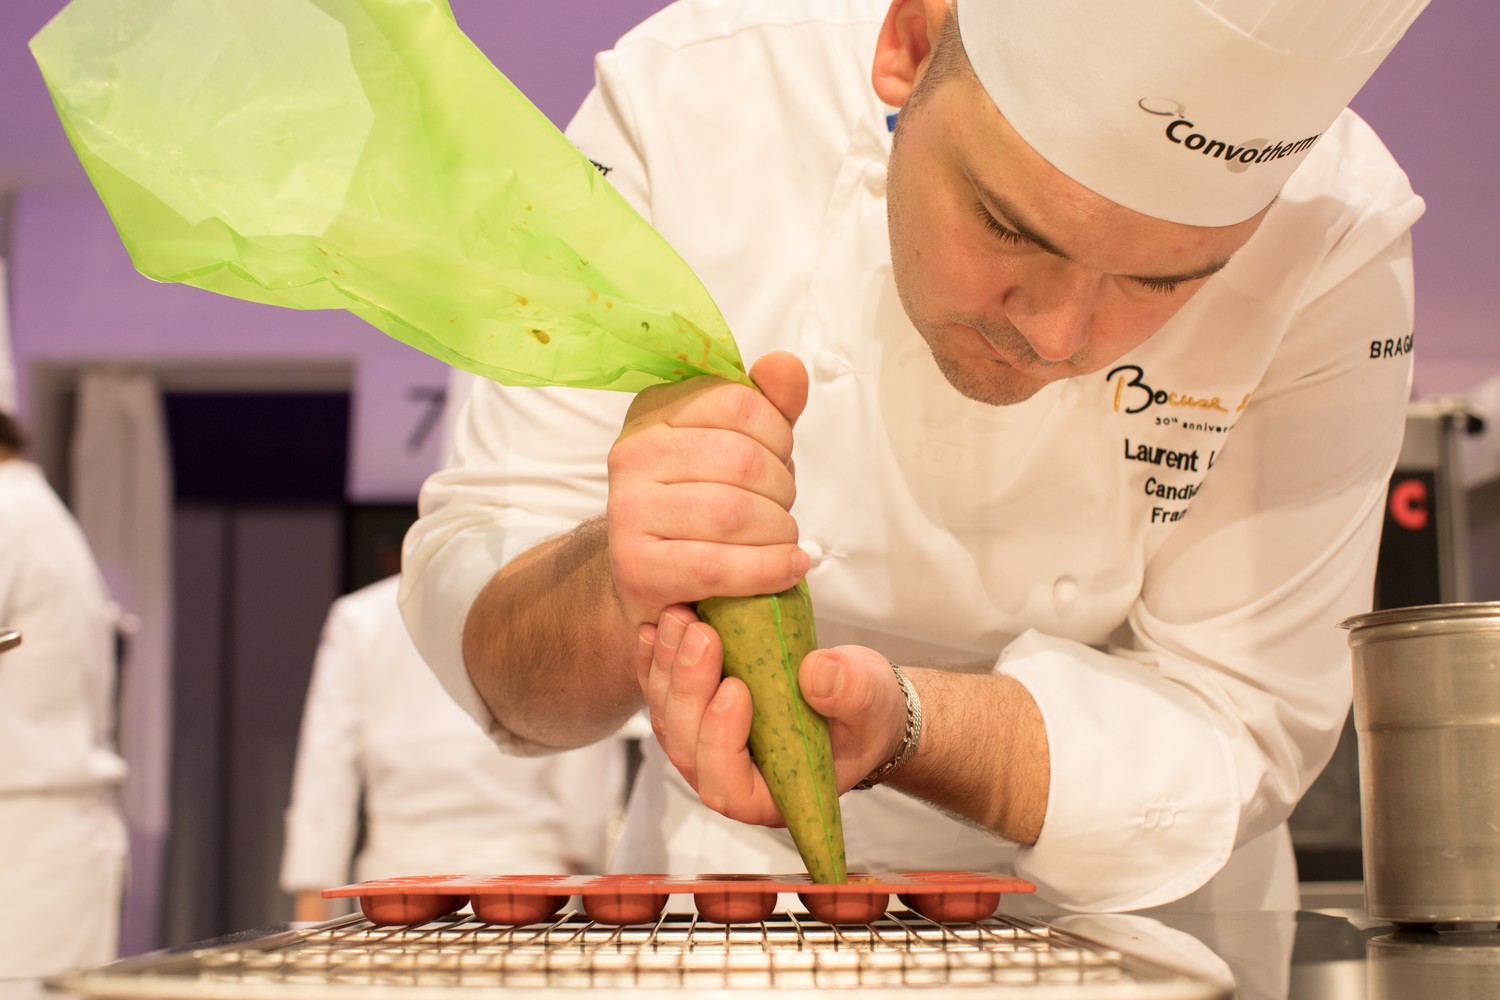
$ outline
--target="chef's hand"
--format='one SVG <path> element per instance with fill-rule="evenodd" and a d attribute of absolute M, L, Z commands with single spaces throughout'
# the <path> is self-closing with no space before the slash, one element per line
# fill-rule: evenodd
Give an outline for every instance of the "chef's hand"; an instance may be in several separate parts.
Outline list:
<path fill-rule="evenodd" d="M 717 596 L 742 596 L 779 592 L 795 584 L 808 571 L 808 556 L 797 547 L 798 529 L 789 511 L 796 493 L 791 463 L 792 427 L 807 401 L 807 373 L 800 360 L 780 352 L 764 356 L 749 372 L 762 391 L 709 376 L 648 388 L 637 395 L 609 456 L 608 530 L 610 563 L 616 593 L 625 617 L 636 625 L 656 623 L 667 606 Z"/>
<path fill-rule="evenodd" d="M 751 720 L 750 692 L 738 679 L 721 678 L 722 647 L 716 632 L 684 605 L 668 607 L 656 626 L 642 626 L 636 661 L 637 677 L 648 704 L 653 731 L 668 757 L 708 807 L 741 822 L 777 827 L 785 824 L 747 747 Z M 843 793 L 895 754 L 902 738 L 907 712 L 905 696 L 886 659 L 874 651 L 860 646 L 843 646 L 809 652 L 800 667 L 799 684 L 809 705 L 828 720 L 838 788 Z"/>

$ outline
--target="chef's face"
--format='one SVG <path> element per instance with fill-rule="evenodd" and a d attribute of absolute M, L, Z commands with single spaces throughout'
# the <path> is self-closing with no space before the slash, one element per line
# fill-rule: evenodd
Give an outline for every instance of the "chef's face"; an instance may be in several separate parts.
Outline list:
<path fill-rule="evenodd" d="M 948 381 L 969 398 L 1001 406 L 1026 400 L 1049 382 L 1099 371 L 1156 333 L 1253 234 L 1265 212 L 1232 227 L 1206 228 L 1170 223 L 1130 211 L 1091 192 L 1057 171 L 1015 133 L 968 68 L 955 30 L 948 30 L 938 47 L 957 46 L 929 58 L 899 116 L 887 179 L 890 238 L 895 278 L 904 308 Z M 935 58 L 942 72 L 928 73 Z"/>

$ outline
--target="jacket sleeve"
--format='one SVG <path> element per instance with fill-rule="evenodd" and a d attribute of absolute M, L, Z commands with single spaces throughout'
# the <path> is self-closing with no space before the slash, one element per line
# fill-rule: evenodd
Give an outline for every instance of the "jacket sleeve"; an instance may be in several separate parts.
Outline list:
<path fill-rule="evenodd" d="M 302 719 L 294 771 L 291 801 L 285 815 L 285 840 L 280 877 L 281 888 L 288 893 L 332 887 L 348 882 L 358 825 L 361 779 L 358 715 L 354 687 L 362 657 L 358 622 L 342 598 L 330 611 L 317 652 Z"/>
<path fill-rule="evenodd" d="M 1223 448 L 1187 515 L 1147 564 L 1144 587 L 1130 614 L 1126 638 L 1106 651 L 1030 632 L 1006 650 L 998 669 L 1022 681 L 1040 706 L 1050 742 L 1052 774 L 1047 816 L 1038 843 L 1017 853 L 1018 870 L 1054 902 L 1082 909 L 1122 911 L 1167 903 L 1199 888 L 1222 867 L 1233 849 L 1282 823 L 1326 763 L 1337 741 L 1352 696 L 1350 657 L 1338 621 L 1370 607 L 1386 487 L 1399 452 L 1410 381 L 1410 356 L 1373 358 L 1370 342 L 1409 341 L 1413 318 L 1409 225 L 1421 208 L 1409 190 L 1400 215 L 1347 235 L 1312 282 L 1268 372 Z"/>

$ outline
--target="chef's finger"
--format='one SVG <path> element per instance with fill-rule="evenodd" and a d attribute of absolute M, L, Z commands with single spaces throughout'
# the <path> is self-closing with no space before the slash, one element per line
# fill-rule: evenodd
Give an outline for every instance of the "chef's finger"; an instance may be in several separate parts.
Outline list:
<path fill-rule="evenodd" d="M 792 423 L 766 395 L 752 387 L 736 383 L 724 382 L 707 391 L 684 395 L 658 411 L 657 416 L 673 428 L 712 428 L 733 431 L 750 438 L 775 455 L 783 465 L 790 457 L 792 448 Z"/>
<path fill-rule="evenodd" d="M 688 540 L 743 545 L 795 544 L 798 539 L 798 527 L 790 512 L 778 503 L 752 492 L 712 483 L 689 483 L 639 492 L 616 491 L 610 498 L 609 514 L 616 534 L 630 532 L 645 539 Z"/>
<path fill-rule="evenodd" d="M 697 788 L 697 765 L 699 734 L 707 707 L 719 689 L 722 670 L 722 651 L 717 634 L 706 623 L 694 622 L 685 627 L 674 660 L 663 714 L 667 740 L 662 745 L 669 759 L 693 786 Z"/>
<path fill-rule="evenodd" d="M 778 454 L 747 435 L 726 429 L 678 428 L 658 425 L 616 440 L 606 459 L 612 488 L 632 486 L 643 488 L 657 484 L 698 483 L 723 483 L 767 498 L 788 509 L 795 498 L 795 480 L 787 464 L 790 456 Z"/>
<path fill-rule="evenodd" d="M 664 420 L 665 415 L 681 407 L 685 401 L 698 394 L 711 391 L 724 381 L 715 377 L 696 377 L 691 379 L 653 385 L 637 393 L 630 402 L 622 427 L 621 435 L 627 435 Z"/>
<path fill-rule="evenodd" d="M 705 713 L 699 737 L 697 766 L 698 782 L 697 789 L 701 799 L 711 809 L 733 819 L 765 826 L 783 826 L 784 822 L 759 771 L 749 753 L 748 744 L 751 720 L 751 701 L 748 689 L 739 679 L 724 678 Z"/>
<path fill-rule="evenodd" d="M 648 683 L 652 665 L 657 627 L 650 624 L 642 624 L 638 630 L 638 639 L 634 664 L 638 683 L 643 699 L 649 698 Z"/>
<path fill-rule="evenodd" d="M 661 442 L 651 442 L 667 451 L 654 470 L 657 480 L 666 484 L 694 482 L 721 483 L 751 491 L 789 508 L 797 496 L 795 479 L 789 468 L 790 455 L 779 455 L 748 436 L 730 431 L 694 429 L 674 431 Z"/>
<path fill-rule="evenodd" d="M 724 545 L 706 541 L 663 539 L 642 534 L 638 530 L 616 529 L 612 524 L 609 551 L 611 574 L 625 614 L 638 625 L 658 621 L 666 608 L 715 596 L 733 597 L 780 592 L 796 584 L 807 572 L 811 562 L 807 554 L 794 543 L 759 545 Z"/>
<path fill-rule="evenodd" d="M 651 725 L 658 742 L 664 749 L 669 746 L 671 737 L 667 727 L 666 707 L 668 702 L 672 671 L 679 645 L 688 622 L 692 620 L 691 612 L 683 606 L 667 607 L 661 615 L 657 625 L 652 651 L 652 658 L 645 691 Z"/>
<path fill-rule="evenodd" d="M 663 555 L 670 553 L 673 574 L 669 587 L 684 600 L 698 600 L 710 597 L 730 597 L 777 593 L 793 586 L 806 575 L 811 562 L 807 553 L 794 544 L 759 545 L 718 545 L 710 542 L 679 541 L 662 544 Z"/>

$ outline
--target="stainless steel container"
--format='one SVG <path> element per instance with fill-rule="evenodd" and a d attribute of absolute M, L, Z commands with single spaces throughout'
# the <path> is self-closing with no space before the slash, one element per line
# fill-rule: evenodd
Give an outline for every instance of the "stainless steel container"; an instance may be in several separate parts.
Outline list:
<path fill-rule="evenodd" d="M 1422 606 L 1373 612 L 1345 620 L 1354 663 L 1354 716 L 1358 742 L 1366 903 L 1369 915 L 1399 923 L 1500 920 L 1500 602 Z"/>

